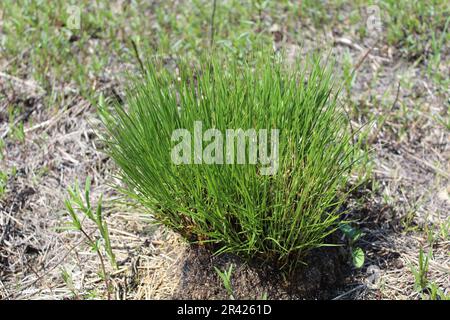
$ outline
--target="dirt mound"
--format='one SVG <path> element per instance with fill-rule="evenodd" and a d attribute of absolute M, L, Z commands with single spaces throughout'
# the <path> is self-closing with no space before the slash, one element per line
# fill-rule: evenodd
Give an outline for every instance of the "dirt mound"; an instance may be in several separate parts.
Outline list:
<path fill-rule="evenodd" d="M 207 249 L 197 246 L 191 246 L 188 251 L 182 267 L 182 275 L 177 289 L 173 298 L 178 299 L 227 299 L 229 296 L 223 284 L 214 267 L 220 270 L 227 270 L 233 264 L 231 280 L 234 299 L 260 299 L 266 296 L 270 299 L 328 299 L 334 297 L 333 293 L 341 285 L 343 280 L 350 270 L 345 249 L 338 247 L 325 247 L 312 251 L 306 258 L 306 264 L 300 267 L 288 277 L 272 266 L 264 266 L 255 262 L 246 262 L 234 255 L 226 254 L 215 256 Z"/>

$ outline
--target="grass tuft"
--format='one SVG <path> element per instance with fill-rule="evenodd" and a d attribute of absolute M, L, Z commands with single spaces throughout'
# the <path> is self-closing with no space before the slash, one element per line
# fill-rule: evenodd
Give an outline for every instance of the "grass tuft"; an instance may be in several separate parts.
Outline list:
<path fill-rule="evenodd" d="M 120 178 L 127 187 L 125 192 L 151 211 L 157 221 L 178 232 L 190 241 L 209 246 L 218 253 L 233 252 L 247 258 L 257 258 L 275 263 L 281 267 L 294 266 L 302 260 L 307 252 L 324 244 L 327 237 L 336 230 L 342 204 L 346 197 L 344 190 L 354 159 L 354 148 L 347 120 L 338 104 L 335 82 L 332 75 L 332 64 L 314 57 L 287 67 L 276 56 L 239 63 L 216 59 L 205 59 L 196 68 L 182 61 L 174 71 L 157 62 L 150 64 L 144 79 L 137 80 L 128 93 L 125 105 L 101 106 L 99 110 L 105 128 L 104 135 L 108 152 L 120 169 Z M 178 142 L 171 141 L 174 130 L 184 128 L 193 134 L 195 121 L 201 121 L 204 129 L 215 128 L 224 133 L 228 129 L 279 129 L 278 168 L 274 175 L 263 175 L 261 163 L 249 164 L 250 154 L 245 164 L 173 164 L 170 153 Z M 251 149 L 247 139 L 245 146 L 246 158 Z M 271 145 L 268 149 L 273 153 L 277 150 Z M 211 142 L 203 141 L 203 148 Z"/>

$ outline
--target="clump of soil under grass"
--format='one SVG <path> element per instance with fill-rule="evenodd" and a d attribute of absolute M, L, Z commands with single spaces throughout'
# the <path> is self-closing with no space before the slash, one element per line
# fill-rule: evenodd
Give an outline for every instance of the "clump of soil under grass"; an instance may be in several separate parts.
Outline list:
<path fill-rule="evenodd" d="M 227 271 L 232 264 L 231 284 L 233 291 L 233 299 L 260 299 L 264 298 L 275 299 L 327 299 L 334 298 L 338 289 L 343 286 L 343 281 L 352 269 L 348 263 L 348 254 L 344 247 L 320 248 L 312 251 L 305 259 L 304 264 L 300 266 L 288 276 L 275 267 L 255 261 L 246 261 L 238 256 L 232 254 L 214 255 L 204 247 L 194 245 L 190 247 L 182 264 L 180 281 L 173 297 L 175 299 L 229 299 L 230 296 L 214 268 Z"/>

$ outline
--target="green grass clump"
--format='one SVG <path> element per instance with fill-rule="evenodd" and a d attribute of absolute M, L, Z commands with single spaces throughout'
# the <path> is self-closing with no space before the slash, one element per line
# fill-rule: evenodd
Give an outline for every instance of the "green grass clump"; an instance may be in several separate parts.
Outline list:
<path fill-rule="evenodd" d="M 280 266 L 292 266 L 301 261 L 305 253 L 324 244 L 326 237 L 336 230 L 341 206 L 347 195 L 343 190 L 353 163 L 354 146 L 348 124 L 339 107 L 330 65 L 316 58 L 310 58 L 306 61 L 288 67 L 277 58 L 271 57 L 241 64 L 217 59 L 207 59 L 197 68 L 181 62 L 175 71 L 156 63 L 150 65 L 143 80 L 138 80 L 128 94 L 125 105 L 101 106 L 100 111 L 106 129 L 104 137 L 108 147 L 108 152 L 120 169 L 120 177 L 127 187 L 125 192 L 151 211 L 157 221 L 176 231 L 188 240 L 209 246 L 218 253 L 233 252 L 247 258 L 259 258 L 276 263 Z M 179 141 L 171 141 L 174 130 L 184 128 L 193 134 L 195 121 L 201 121 L 204 129 L 215 128 L 225 133 L 227 129 L 279 129 L 278 168 L 274 175 L 263 175 L 261 163 L 249 164 L 250 144 L 246 141 L 245 150 L 246 164 L 173 164 L 170 153 Z M 268 151 L 276 154 L 274 147 L 269 144 Z M 212 142 L 203 141 L 203 149 Z M 222 152 L 226 153 L 224 141 Z"/>

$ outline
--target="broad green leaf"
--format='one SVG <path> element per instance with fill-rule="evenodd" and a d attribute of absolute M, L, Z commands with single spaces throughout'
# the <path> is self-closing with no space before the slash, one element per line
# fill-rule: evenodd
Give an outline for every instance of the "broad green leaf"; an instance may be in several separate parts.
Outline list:
<path fill-rule="evenodd" d="M 352 250 L 352 259 L 353 263 L 356 268 L 361 268 L 363 265 L 365 260 L 365 256 L 364 252 L 361 248 L 357 247 Z"/>

